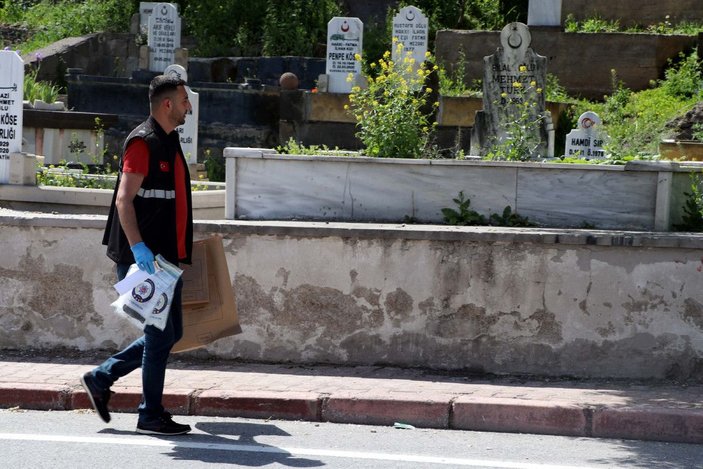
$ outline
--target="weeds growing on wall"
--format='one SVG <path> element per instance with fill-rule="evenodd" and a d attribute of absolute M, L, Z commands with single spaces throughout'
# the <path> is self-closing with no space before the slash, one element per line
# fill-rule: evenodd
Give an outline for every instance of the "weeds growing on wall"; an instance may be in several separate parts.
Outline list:
<path fill-rule="evenodd" d="M 700 174 L 692 173 L 690 182 L 689 191 L 684 193 L 687 197 L 683 207 L 682 222 L 673 226 L 676 231 L 699 232 L 703 232 L 703 179 Z"/>
<path fill-rule="evenodd" d="M 621 32 L 636 33 L 665 34 L 696 35 L 703 31 L 703 23 L 688 21 L 683 21 L 675 24 L 671 22 L 668 15 L 661 21 L 655 24 L 643 26 L 639 25 L 624 27 L 616 20 L 606 20 L 598 16 L 588 18 L 578 21 L 573 14 L 569 14 L 564 23 L 564 28 L 566 32 L 573 33 L 606 33 Z"/>
<path fill-rule="evenodd" d="M 451 200 L 456 204 L 456 209 L 452 208 L 442 208 L 441 210 L 445 223 L 452 225 L 473 226 L 489 225 L 494 226 L 517 227 L 531 227 L 536 225 L 527 218 L 520 215 L 512 210 L 511 206 L 506 206 L 501 214 L 493 213 L 487 218 L 483 215 L 470 208 L 470 199 L 465 197 L 463 191 L 460 191 L 457 197 Z"/>

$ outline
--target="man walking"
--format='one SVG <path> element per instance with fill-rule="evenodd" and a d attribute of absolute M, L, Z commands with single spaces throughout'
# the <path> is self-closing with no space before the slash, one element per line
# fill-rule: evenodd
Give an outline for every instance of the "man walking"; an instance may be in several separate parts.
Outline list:
<path fill-rule="evenodd" d="M 118 279 L 124 278 L 131 264 L 136 263 L 140 270 L 154 274 L 154 255 L 159 254 L 176 266 L 179 262 L 190 263 L 192 248 L 192 207 L 189 172 L 175 127 L 184 124 L 186 115 L 191 109 L 184 81 L 173 77 L 159 75 L 152 80 L 149 89 L 150 117 L 130 133 L 124 144 L 117 182 L 103 240 L 107 247 L 107 255 L 115 262 Z M 181 279 L 176 286 L 167 324 L 163 331 L 151 325 L 145 327 L 144 335 L 80 378 L 95 410 L 106 423 L 110 420 L 108 405 L 111 394 L 110 388 L 115 381 L 138 368 L 142 367 L 142 400 L 138 408 L 137 434 L 174 435 L 190 432 L 190 426 L 176 423 L 162 405 L 162 400 L 166 366 L 171 348 L 182 337 Z"/>

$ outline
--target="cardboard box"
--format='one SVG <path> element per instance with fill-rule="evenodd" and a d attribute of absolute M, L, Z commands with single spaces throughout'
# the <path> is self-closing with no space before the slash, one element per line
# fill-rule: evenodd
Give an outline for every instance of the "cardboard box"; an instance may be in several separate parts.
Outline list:
<path fill-rule="evenodd" d="M 183 270 L 182 278 L 183 282 L 182 295 L 182 304 L 187 305 L 209 303 L 209 290 L 208 273 L 206 257 L 206 243 L 198 242 L 193 243 L 192 264 L 181 266 Z"/>
<path fill-rule="evenodd" d="M 232 286 L 221 237 L 217 236 L 194 242 L 193 259 L 193 266 L 204 261 L 206 268 L 208 301 L 188 304 L 183 304 L 183 321 L 184 333 L 182 338 L 174 345 L 172 352 L 181 352 L 203 347 L 217 339 L 241 333 Z M 189 286 L 189 295 L 192 299 L 192 292 L 200 288 Z M 184 277 L 184 292 L 186 287 Z M 201 267 L 199 274 L 203 272 Z"/>

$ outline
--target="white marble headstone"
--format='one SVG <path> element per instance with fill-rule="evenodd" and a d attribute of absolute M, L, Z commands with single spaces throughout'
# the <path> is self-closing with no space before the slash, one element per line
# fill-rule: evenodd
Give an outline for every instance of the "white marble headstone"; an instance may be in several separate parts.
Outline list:
<path fill-rule="evenodd" d="M 586 159 L 598 159 L 605 158 L 606 154 L 603 146 L 608 142 L 608 137 L 606 133 L 599 128 L 602 122 L 599 116 L 595 113 L 590 111 L 584 113 L 579 117 L 578 128 L 571 131 L 566 137 L 565 156 L 572 157 L 578 157 Z"/>
<path fill-rule="evenodd" d="M 185 123 L 175 129 L 179 132 L 180 143 L 184 153 L 184 156 L 189 164 L 193 164 L 197 163 L 198 136 L 199 110 L 199 94 L 192 91 L 189 86 L 185 86 L 192 108 L 186 117 Z M 171 64 L 164 71 L 164 75 L 172 75 L 187 82 L 187 72 L 183 66 L 176 64 Z"/>
<path fill-rule="evenodd" d="M 3 50 L 0 54 L 0 183 L 5 184 L 9 182 L 10 166 L 10 154 L 22 151 L 23 102 L 24 62 L 15 51 Z"/>
<path fill-rule="evenodd" d="M 150 17 L 152 13 L 154 8 L 159 2 L 140 2 L 139 7 L 140 28 L 140 32 L 147 33 L 149 17 Z"/>
<path fill-rule="evenodd" d="M 561 20 L 562 0 L 530 0 L 528 10 L 528 26 L 561 26 Z"/>
<path fill-rule="evenodd" d="M 148 22 L 148 44 L 150 52 L 149 57 L 149 70 L 160 73 L 164 71 L 166 67 L 175 61 L 175 49 L 180 48 L 181 36 L 181 20 L 178 14 L 176 6 L 170 3 L 159 3 L 155 5 Z"/>
<path fill-rule="evenodd" d="M 356 54 L 361 54 L 363 41 L 363 24 L 359 18 L 345 17 L 334 17 L 328 23 L 326 69 L 328 77 L 328 92 L 335 93 L 349 93 L 355 81 L 348 81 L 349 75 L 358 76 L 361 72 L 361 62 L 354 59 Z"/>
<path fill-rule="evenodd" d="M 425 61 L 425 57 L 428 47 L 428 19 L 421 10 L 413 6 L 408 6 L 401 9 L 398 14 L 394 17 L 392 33 L 393 35 L 403 47 L 399 49 L 396 44 L 393 45 L 392 52 L 392 61 L 397 62 L 403 60 L 409 52 L 411 58 L 415 59 L 416 68 Z"/>

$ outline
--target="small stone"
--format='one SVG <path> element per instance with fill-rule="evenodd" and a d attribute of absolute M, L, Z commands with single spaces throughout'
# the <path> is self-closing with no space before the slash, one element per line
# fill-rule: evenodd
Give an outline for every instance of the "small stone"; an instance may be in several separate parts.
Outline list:
<path fill-rule="evenodd" d="M 286 90 L 297 90 L 299 85 L 299 80 L 297 76 L 293 73 L 289 72 L 285 72 L 280 76 L 279 82 L 281 89 Z"/>

